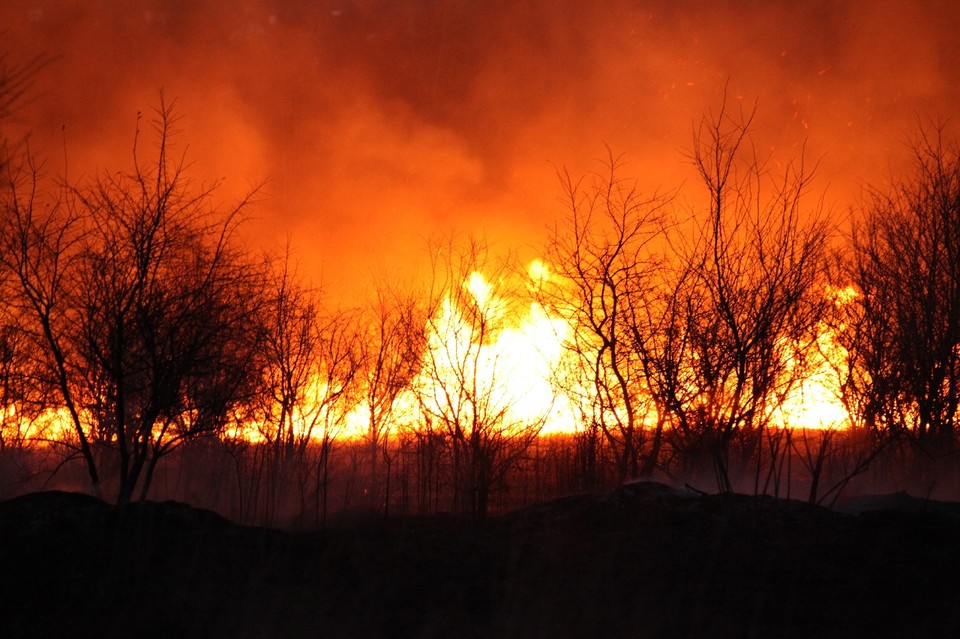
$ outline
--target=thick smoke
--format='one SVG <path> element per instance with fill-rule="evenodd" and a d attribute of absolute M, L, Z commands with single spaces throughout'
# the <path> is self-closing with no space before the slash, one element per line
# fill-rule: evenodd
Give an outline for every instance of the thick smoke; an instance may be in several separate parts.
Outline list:
<path fill-rule="evenodd" d="M 424 260 L 424 237 L 453 229 L 484 234 L 500 249 L 534 250 L 560 213 L 555 168 L 566 165 L 575 173 L 597 168 L 609 145 L 647 189 L 676 187 L 691 175 L 685 156 L 694 122 L 720 105 L 725 90 L 733 106 L 758 107 L 755 132 L 763 154 L 776 164 L 798 156 L 805 142 L 808 157 L 819 160 L 820 184 L 836 207 L 847 207 L 863 183 L 882 182 L 909 155 L 904 144 L 919 122 L 954 116 L 960 95 L 960 8 L 955 2 L 829 1 L 678 2 L 665 0 L 604 3 L 540 1 L 316 1 L 222 0 L 141 2 L 25 0 L 0 6 L 4 46 L 12 60 L 50 57 L 15 125 L 31 132 L 31 147 L 59 167 L 65 150 L 69 177 L 129 167 L 137 111 L 147 115 L 163 95 L 178 102 L 180 151 L 186 150 L 197 180 L 226 179 L 217 195 L 228 202 L 265 180 L 248 230 L 252 241 L 280 247 L 289 236 L 309 272 L 337 299 L 348 302 L 379 272 L 412 276 Z"/>

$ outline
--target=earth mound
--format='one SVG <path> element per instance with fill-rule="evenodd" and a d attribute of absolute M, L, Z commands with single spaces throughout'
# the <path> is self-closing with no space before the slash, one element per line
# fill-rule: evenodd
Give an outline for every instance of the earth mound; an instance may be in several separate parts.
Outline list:
<path fill-rule="evenodd" d="M 87 496 L 64 493 L 37 493 L 0 503 L 0 597 L 4 610 L 3 636 L 354 637 L 735 637 L 821 637 L 960 636 L 960 519 L 956 505 L 888 496 L 850 502 L 842 513 L 791 501 L 739 495 L 707 495 L 640 481 L 607 494 L 574 496 L 526 508 L 476 526 L 468 521 L 453 526 L 447 518 L 296 533 L 238 526 L 212 513 L 173 502 L 139 504 L 118 508 Z"/>

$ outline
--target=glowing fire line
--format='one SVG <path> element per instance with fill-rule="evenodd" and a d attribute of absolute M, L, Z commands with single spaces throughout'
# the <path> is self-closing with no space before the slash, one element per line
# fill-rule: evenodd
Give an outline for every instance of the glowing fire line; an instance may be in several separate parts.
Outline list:
<path fill-rule="evenodd" d="M 473 363 L 469 374 L 489 398 L 504 407 L 503 425 L 534 425 L 543 434 L 575 432 L 581 425 L 580 412 L 568 394 L 556 391 L 554 374 L 570 354 L 564 345 L 573 330 L 568 321 L 533 301 L 516 317 L 506 317 L 507 304 L 497 297 L 493 287 L 480 272 L 473 272 L 463 284 L 483 313 L 501 326 L 486 343 L 477 344 L 451 300 L 447 299 L 429 325 L 428 348 L 421 373 L 395 400 L 386 429 L 393 432 L 402 427 L 414 427 L 424 419 L 424 404 L 441 406 L 445 391 L 463 371 L 455 371 L 450 357 L 470 353 Z M 823 360 L 814 364 L 782 404 L 775 409 L 771 419 L 775 427 L 842 428 L 848 423 L 848 415 L 837 395 L 831 360 L 845 355 L 825 330 L 819 338 Z M 365 438 L 369 427 L 369 408 L 359 404 L 335 419 L 317 413 L 318 407 L 300 407 L 293 420 L 296 435 L 317 438 L 334 435 L 345 438 Z M 13 407 L 6 408 L 1 426 L 7 438 L 14 433 L 24 440 L 73 442 L 76 436 L 66 411 L 49 410 L 27 423 L 20 423 Z M 226 429 L 221 437 L 259 443 L 269 442 L 262 423 L 238 423 Z M 535 285 L 550 277 L 548 266 L 536 259 L 528 268 L 528 276 Z M 845 289 L 835 293 L 839 304 L 853 293 Z M 323 396 L 322 389 L 314 389 L 313 396 Z"/>

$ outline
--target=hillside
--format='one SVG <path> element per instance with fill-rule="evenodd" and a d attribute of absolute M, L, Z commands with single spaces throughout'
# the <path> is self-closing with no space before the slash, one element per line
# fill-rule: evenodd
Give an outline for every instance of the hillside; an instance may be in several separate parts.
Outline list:
<path fill-rule="evenodd" d="M 655 483 L 625 485 L 612 494 L 575 496 L 521 510 L 476 527 L 454 517 L 376 521 L 308 534 L 237 526 L 215 514 L 174 502 L 146 503 L 119 509 L 87 496 L 57 492 L 35 493 L 0 503 L 0 597 L 5 636 L 346 637 L 832 637 L 960 637 L 960 506 L 895 495 L 848 504 L 848 514 L 770 498 L 690 495 Z"/>

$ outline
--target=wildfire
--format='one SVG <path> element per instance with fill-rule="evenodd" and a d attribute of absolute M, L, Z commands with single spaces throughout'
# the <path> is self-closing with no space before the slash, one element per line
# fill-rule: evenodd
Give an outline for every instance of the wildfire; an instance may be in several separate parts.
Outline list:
<path fill-rule="evenodd" d="M 462 284 L 463 291 L 452 291 L 428 321 L 426 347 L 417 377 L 395 398 L 386 428 L 389 433 L 399 428 L 414 428 L 431 414 L 484 410 L 497 416 L 497 428 L 537 428 L 542 434 L 572 432 L 580 428 L 579 412 L 569 394 L 557 392 L 555 375 L 569 355 L 564 345 L 574 329 L 566 319 L 552 313 L 539 302 L 510 299 L 480 272 L 472 272 Z M 805 363 L 806 374 L 773 414 L 773 423 L 779 427 L 810 428 L 843 428 L 849 417 L 838 397 L 835 365 L 845 355 L 826 328 L 819 337 L 818 354 L 814 361 Z M 370 408 L 359 405 L 342 409 L 337 416 L 318 398 L 297 409 L 289 422 L 296 438 L 318 439 L 327 436 L 362 438 L 369 432 Z M 39 442 L 72 441 L 76 437 L 69 417 L 63 410 L 49 410 L 24 424 L 11 406 L 3 415 L 3 435 L 8 442 L 15 437 Z M 266 425 L 248 420 L 232 424 L 221 436 L 256 443 L 272 441 Z M 528 285 L 535 288 L 551 277 L 548 264 L 536 259 L 527 268 Z M 477 317 L 468 318 L 453 297 L 465 291 L 475 306 Z M 856 294 L 847 288 L 834 292 L 839 305 Z M 317 380 L 309 396 L 317 398 L 325 396 Z"/>
<path fill-rule="evenodd" d="M 44 410 L 36 416 L 30 417 L 20 414 L 14 406 L 8 406 L 2 412 L 2 422 L 0 422 L 0 439 L 7 445 L 27 442 L 36 443 L 42 446 L 58 443 L 65 443 L 72 444 L 76 442 L 76 434 L 68 411 L 64 408 Z"/>
<path fill-rule="evenodd" d="M 835 365 L 842 349 L 828 332 L 823 332 L 818 338 L 820 350 L 797 385 L 778 408 L 774 421 L 780 426 L 811 429 L 821 429 L 844 428 L 848 424 L 849 416 L 846 409 L 840 399 L 839 385 Z"/>
<path fill-rule="evenodd" d="M 810 362 L 806 363 L 799 385 L 787 397 L 779 408 L 779 424 L 810 429 L 843 428 L 849 425 L 850 416 L 840 397 L 840 383 L 838 372 L 849 355 L 839 342 L 830 328 L 824 326 L 817 337 L 816 348 Z M 853 301 L 859 294 L 853 286 L 840 288 L 828 287 L 825 294 L 838 307 Z"/>
<path fill-rule="evenodd" d="M 572 412 L 563 410 L 552 384 L 553 373 L 563 355 L 563 347 L 569 328 L 563 318 L 552 315 L 538 302 L 518 305 L 500 295 L 482 273 L 472 272 L 463 285 L 476 307 L 479 317 L 466 317 L 450 297 L 445 300 L 436 316 L 431 319 L 423 369 L 413 385 L 425 399 L 429 407 L 443 411 L 460 411 L 464 404 L 497 414 L 497 420 L 503 427 L 530 426 L 549 432 L 573 430 Z M 545 266 L 537 260 L 529 269 L 531 280 L 547 277 Z M 466 391 L 459 394 L 451 389 Z"/>

